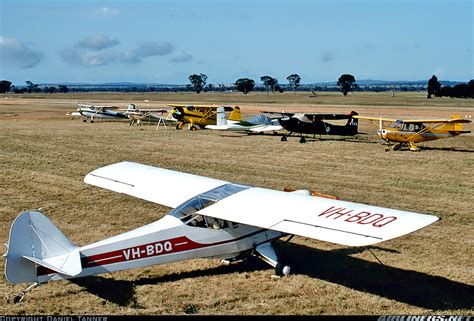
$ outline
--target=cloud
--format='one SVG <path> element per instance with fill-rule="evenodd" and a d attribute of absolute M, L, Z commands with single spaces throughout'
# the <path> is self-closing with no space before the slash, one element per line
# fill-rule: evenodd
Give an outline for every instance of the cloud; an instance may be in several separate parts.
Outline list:
<path fill-rule="evenodd" d="M 126 50 L 121 57 L 121 61 L 127 63 L 137 63 L 141 62 L 144 58 L 154 56 L 162 56 L 170 54 L 174 51 L 174 46 L 168 42 L 148 42 L 140 44 L 135 48 Z"/>
<path fill-rule="evenodd" d="M 170 59 L 171 62 L 180 63 L 188 62 L 189 61 L 193 60 L 193 56 L 184 52 L 181 53 Z"/>
<path fill-rule="evenodd" d="M 103 7 L 95 10 L 94 13 L 99 16 L 106 17 L 112 17 L 120 15 L 120 11 L 119 9 L 104 7 Z"/>
<path fill-rule="evenodd" d="M 67 48 L 61 51 L 60 55 L 64 61 L 68 63 L 90 67 L 99 66 L 115 63 L 125 63 L 134 64 L 142 62 L 144 58 L 155 56 L 163 56 L 168 55 L 174 51 L 174 46 L 168 42 L 147 42 L 139 44 L 137 47 L 118 52 L 113 52 L 106 49 L 119 43 L 119 41 L 115 39 L 111 39 L 106 36 L 99 36 L 97 37 L 90 37 L 78 43 L 73 48 Z"/>
<path fill-rule="evenodd" d="M 91 36 L 77 43 L 77 46 L 81 48 L 97 50 L 101 50 L 107 48 L 117 45 L 120 43 L 117 39 L 111 39 L 110 37 L 103 35 L 98 35 L 94 36 Z"/>
<path fill-rule="evenodd" d="M 28 44 L 22 43 L 14 39 L 0 36 L 0 55 L 2 63 L 11 64 L 23 69 L 31 68 L 35 66 L 41 62 L 44 58 L 44 54 L 41 52 L 30 48 Z"/>
<path fill-rule="evenodd" d="M 115 62 L 116 58 L 114 54 L 109 53 L 105 52 L 101 52 L 86 50 L 79 50 L 75 48 L 67 48 L 60 52 L 60 54 L 63 60 L 68 63 L 85 66 L 89 67 L 100 66 Z"/>

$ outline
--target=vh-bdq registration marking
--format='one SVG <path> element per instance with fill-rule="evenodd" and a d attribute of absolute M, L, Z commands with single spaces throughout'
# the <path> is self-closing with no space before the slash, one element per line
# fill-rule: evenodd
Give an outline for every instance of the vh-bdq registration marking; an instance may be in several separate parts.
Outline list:
<path fill-rule="evenodd" d="M 173 244 L 169 241 L 162 242 L 158 242 L 150 244 L 135 247 L 122 250 L 122 253 L 126 261 L 127 260 L 131 260 L 149 257 L 158 255 L 170 252 L 173 250 Z"/>
<path fill-rule="evenodd" d="M 373 213 L 365 211 L 356 211 L 348 209 L 343 207 L 338 207 L 332 206 L 317 216 L 320 217 L 336 219 L 341 218 L 344 222 L 362 224 L 370 224 L 375 227 L 382 227 L 398 219 L 396 216 L 386 216 L 382 214 L 377 213 Z"/>

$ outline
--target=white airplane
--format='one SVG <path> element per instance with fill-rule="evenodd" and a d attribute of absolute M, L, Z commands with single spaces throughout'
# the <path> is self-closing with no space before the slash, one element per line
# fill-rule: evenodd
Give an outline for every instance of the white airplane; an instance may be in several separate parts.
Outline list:
<path fill-rule="evenodd" d="M 141 126 L 142 121 L 146 121 L 150 122 L 157 123 L 157 128 L 160 124 L 166 127 L 166 124 L 175 123 L 178 121 L 172 117 L 170 113 L 170 110 L 166 109 L 154 109 L 146 108 L 148 109 L 141 108 L 137 108 L 135 104 L 130 103 L 125 111 L 125 113 L 130 120 L 130 125 L 134 125 Z M 169 115 L 165 117 L 162 116 L 166 113 Z"/>
<path fill-rule="evenodd" d="M 259 133 L 269 131 L 275 132 L 283 129 L 278 120 L 279 119 L 273 119 L 263 114 L 255 115 L 243 120 L 239 121 L 234 121 L 228 120 L 225 112 L 223 107 L 218 107 L 217 112 L 216 125 L 206 125 L 205 128 L 209 129 L 218 130 L 235 131 L 239 131 Z"/>
<path fill-rule="evenodd" d="M 129 162 L 121 162 L 97 169 L 86 175 L 84 181 L 89 184 L 149 201 L 172 208 L 169 214 L 154 222 L 122 234 L 83 246 L 75 246 L 41 211 L 26 211 L 19 214 L 12 224 L 7 247 L 5 273 L 8 283 L 36 282 L 40 283 L 56 280 L 75 278 L 122 270 L 197 258 L 215 258 L 231 260 L 250 254 L 257 255 L 274 267 L 277 275 L 288 275 L 291 267 L 279 260 L 272 246 L 272 242 L 284 236 L 297 235 L 348 246 L 367 246 L 398 237 L 427 226 L 439 219 L 435 216 L 373 206 L 313 196 L 306 190 L 287 192 L 236 184 L 225 181 Z"/>
<path fill-rule="evenodd" d="M 117 111 L 118 107 L 108 106 L 98 106 L 79 103 L 77 110 L 81 115 L 84 122 L 85 122 L 89 119 L 92 124 L 96 118 L 98 119 L 119 120 L 123 120 L 128 118 L 126 114 L 122 112 Z"/>

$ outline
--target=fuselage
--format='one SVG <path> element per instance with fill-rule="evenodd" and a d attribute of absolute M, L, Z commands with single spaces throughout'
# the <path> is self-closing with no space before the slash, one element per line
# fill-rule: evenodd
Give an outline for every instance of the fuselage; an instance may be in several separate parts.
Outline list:
<path fill-rule="evenodd" d="M 211 218 L 202 217 L 205 224 L 193 225 L 193 221 L 186 223 L 171 215 L 167 215 L 155 222 L 128 232 L 79 248 L 81 257 L 82 273 L 73 277 L 80 277 L 152 265 L 168 263 L 183 260 L 201 258 L 232 258 L 246 251 L 254 248 L 259 244 L 284 236 L 284 233 L 225 221 L 221 221 L 219 226 L 209 224 L 209 220 L 218 221 Z M 45 268 L 38 267 L 38 281 L 43 282 L 68 278 L 64 274 L 59 274 Z"/>
<path fill-rule="evenodd" d="M 96 107 L 82 107 L 77 109 L 78 111 L 83 117 L 88 118 L 92 118 L 113 119 L 126 119 L 127 117 L 124 113 L 118 112 L 112 110 L 95 108 Z"/>
<path fill-rule="evenodd" d="M 390 142 L 409 143 L 409 142 L 416 143 L 452 137 L 457 136 L 456 132 L 450 132 L 433 129 L 426 130 L 421 132 L 419 131 L 402 130 L 397 128 L 386 128 L 378 132 L 378 135 L 383 139 Z"/>

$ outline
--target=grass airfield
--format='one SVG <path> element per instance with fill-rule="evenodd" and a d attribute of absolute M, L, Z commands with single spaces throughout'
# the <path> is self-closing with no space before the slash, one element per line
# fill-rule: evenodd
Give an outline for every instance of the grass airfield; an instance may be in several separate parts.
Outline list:
<path fill-rule="evenodd" d="M 319 93 L 314 97 L 311 93 L 299 92 L 295 94 L 237 93 L 164 93 L 118 94 L 104 93 L 36 95 L 0 95 L 0 228 L 0 243 L 7 243 L 10 225 L 20 211 L 39 208 L 77 245 L 85 245 L 155 221 L 167 213 L 169 208 L 84 184 L 83 179 L 88 172 L 105 165 L 127 160 L 255 186 L 281 190 L 286 187 L 305 188 L 337 196 L 344 200 L 437 215 L 442 219 L 428 227 L 405 236 L 367 248 L 348 248 L 298 236 L 286 244 L 278 243 L 275 251 L 292 266 L 293 276 L 273 279 L 273 268 L 255 258 L 225 267 L 219 260 L 201 259 L 154 266 L 73 280 L 47 283 L 30 291 L 20 303 L 13 304 L 13 295 L 25 289 L 26 285 L 9 285 L 3 276 L 0 281 L 4 296 L 0 314 L 231 314 L 357 314 L 474 314 L 474 241 L 472 237 L 474 206 L 474 134 L 419 144 L 421 152 L 398 151 L 385 152 L 376 134 L 376 127 L 369 122 L 360 121 L 359 131 L 363 133 L 355 139 L 340 140 L 330 136 L 300 144 L 297 136 L 281 143 L 279 136 L 244 134 L 203 130 L 195 131 L 158 128 L 153 125 L 129 126 L 127 122 L 83 122 L 65 115 L 76 108 L 78 102 L 125 107 L 131 102 L 142 108 L 163 107 L 168 103 L 189 103 L 239 105 L 244 116 L 262 111 L 349 112 L 353 110 L 364 116 L 448 118 L 451 114 L 474 115 L 473 99 L 426 98 L 426 93 L 350 93 L 347 98 L 338 93 Z M 473 122 L 463 127 L 474 132 Z M 4 259 L 1 260 L 0 273 L 4 275 Z"/>

